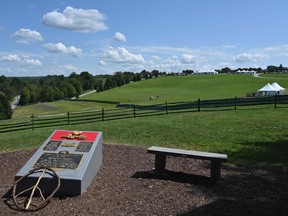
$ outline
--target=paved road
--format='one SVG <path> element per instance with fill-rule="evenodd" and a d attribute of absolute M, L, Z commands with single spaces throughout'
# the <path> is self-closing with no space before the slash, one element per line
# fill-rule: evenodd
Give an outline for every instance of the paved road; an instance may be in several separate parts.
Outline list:
<path fill-rule="evenodd" d="M 16 95 L 18 96 L 15 96 L 13 101 L 11 105 L 11 109 L 14 110 L 18 105 L 20 99 L 20 95 Z"/>

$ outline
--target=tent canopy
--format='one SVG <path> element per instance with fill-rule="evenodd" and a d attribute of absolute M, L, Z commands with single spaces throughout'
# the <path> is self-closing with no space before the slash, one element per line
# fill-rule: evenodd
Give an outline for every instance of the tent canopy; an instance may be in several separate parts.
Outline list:
<path fill-rule="evenodd" d="M 277 82 L 275 82 L 271 85 L 272 84 L 268 83 L 263 87 L 257 91 L 257 95 L 260 96 L 269 96 L 277 94 L 282 95 L 286 94 L 285 93 L 285 88 L 281 87 Z"/>

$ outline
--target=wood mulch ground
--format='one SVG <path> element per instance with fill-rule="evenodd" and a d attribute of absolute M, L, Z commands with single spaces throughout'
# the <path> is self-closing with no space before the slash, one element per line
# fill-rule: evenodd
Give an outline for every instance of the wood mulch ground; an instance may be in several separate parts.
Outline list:
<path fill-rule="evenodd" d="M 174 215 L 182 216 L 195 215 L 231 215 L 236 216 L 247 215 L 273 215 L 281 216 L 288 215 L 288 168 L 236 166 L 227 163 L 222 165 L 222 177 L 220 181 L 212 186 L 209 182 L 210 162 L 183 158 L 168 157 L 167 162 L 168 174 L 161 177 L 154 176 L 150 172 L 154 165 L 154 155 L 146 153 L 146 149 L 119 145 L 103 144 L 103 164 L 87 191 L 80 196 L 72 197 L 53 197 L 47 206 L 36 212 L 22 212 L 16 210 L 11 195 L 11 188 L 14 183 L 14 176 L 36 150 L 31 150 L 0 154 L 0 194 L 2 199 L 0 205 L 0 215 L 59 215 L 63 216 L 98 215 L 128 215 L 146 216 L 159 215 L 163 216 Z"/>

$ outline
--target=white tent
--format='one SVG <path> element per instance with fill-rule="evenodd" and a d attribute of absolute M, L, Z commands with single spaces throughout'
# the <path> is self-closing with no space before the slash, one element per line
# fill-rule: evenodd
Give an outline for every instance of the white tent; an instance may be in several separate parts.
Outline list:
<path fill-rule="evenodd" d="M 269 96 L 274 95 L 279 93 L 279 89 L 278 89 L 274 87 L 269 83 L 268 82 L 265 86 L 258 90 L 256 95 L 259 96 Z"/>
<path fill-rule="evenodd" d="M 279 95 L 285 95 L 286 91 L 285 93 L 285 88 L 284 88 L 277 83 L 278 82 L 274 82 L 270 85 L 272 86 L 277 89 L 278 89 L 279 93 Z"/>

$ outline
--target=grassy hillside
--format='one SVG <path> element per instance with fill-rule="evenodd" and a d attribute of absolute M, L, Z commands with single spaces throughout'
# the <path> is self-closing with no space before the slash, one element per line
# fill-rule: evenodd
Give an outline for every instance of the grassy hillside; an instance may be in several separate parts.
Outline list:
<path fill-rule="evenodd" d="M 90 99 L 108 100 L 115 101 L 119 101 L 122 103 L 128 103 L 132 101 L 137 104 L 155 103 L 155 101 L 149 101 L 149 96 L 159 96 L 156 101 L 162 103 L 166 101 L 173 102 L 195 100 L 199 98 L 206 99 L 213 99 L 226 98 L 238 96 L 239 97 L 246 96 L 247 93 L 255 92 L 256 91 L 268 82 L 275 81 L 275 78 L 269 79 L 262 79 L 256 78 L 250 75 L 196 75 L 192 76 L 160 77 L 159 78 L 147 80 L 139 82 L 131 83 L 120 88 L 116 88 L 105 92 L 85 96 L 85 98 Z"/>
<path fill-rule="evenodd" d="M 81 98 L 91 100 L 116 101 L 121 103 L 144 104 L 164 103 L 166 101 L 170 102 L 189 101 L 197 100 L 198 98 L 205 99 L 217 99 L 237 97 L 244 97 L 250 93 L 255 92 L 269 82 L 273 82 L 277 81 L 281 86 L 288 89 L 288 75 L 286 74 L 278 76 L 272 75 L 270 77 L 262 78 L 256 78 L 250 75 L 233 75 L 206 75 L 162 77 L 127 84 L 123 86 L 99 93 L 92 93 Z M 114 105 L 102 103 L 69 101 L 57 101 L 59 102 L 45 103 L 25 106 L 14 111 L 13 118 L 18 118 L 18 117 L 44 114 L 63 113 L 70 111 L 98 110 L 104 108 L 112 108 L 116 106 Z M 152 95 L 155 100 L 148 100 Z"/>

